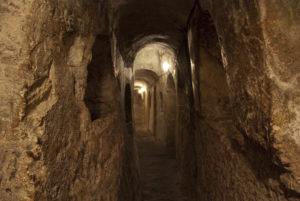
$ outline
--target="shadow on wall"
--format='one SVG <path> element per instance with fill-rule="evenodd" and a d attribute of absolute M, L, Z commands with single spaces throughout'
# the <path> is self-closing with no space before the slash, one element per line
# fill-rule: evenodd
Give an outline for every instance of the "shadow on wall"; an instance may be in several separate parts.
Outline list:
<path fill-rule="evenodd" d="M 145 110 L 144 95 L 142 93 L 140 88 L 137 88 L 134 92 L 134 115 L 135 125 L 136 129 L 142 129 L 142 127 L 145 127 Z"/>
<path fill-rule="evenodd" d="M 125 104 L 125 116 L 126 128 L 124 138 L 125 151 L 121 155 L 123 162 L 122 173 L 120 181 L 121 189 L 119 196 L 119 200 L 130 201 L 135 201 L 140 199 L 141 195 L 141 191 L 139 181 L 138 159 L 137 158 L 137 149 L 135 143 L 133 132 L 132 105 L 132 97 L 131 88 L 130 84 L 126 84 L 125 89 L 125 94 L 124 98 Z M 132 190 L 128 191 L 128 189 L 129 188 Z"/>
<path fill-rule="evenodd" d="M 131 131 L 132 133 L 132 99 L 131 88 L 129 84 L 127 84 L 125 88 L 125 121 L 128 127 L 129 126 Z"/>
<path fill-rule="evenodd" d="M 176 124 L 176 94 L 175 83 L 172 75 L 170 73 L 167 78 L 167 80 L 165 92 L 165 99 L 164 101 L 165 111 L 164 113 L 166 125 L 166 133 L 167 131 L 166 138 L 166 143 L 168 147 L 169 148 L 175 152 L 175 144 Z"/>

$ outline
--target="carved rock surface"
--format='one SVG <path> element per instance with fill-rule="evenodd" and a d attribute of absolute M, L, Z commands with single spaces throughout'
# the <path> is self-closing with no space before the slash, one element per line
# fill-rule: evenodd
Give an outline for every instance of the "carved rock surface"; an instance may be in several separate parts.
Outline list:
<path fill-rule="evenodd" d="M 274 201 L 300 201 L 300 195 L 300 37 L 300 0 L 278 0 L 240 1 L 228 0 L 80 0 L 0 0 L 0 201 L 68 200 L 87 201 L 141 201 L 138 163 L 133 130 L 134 125 L 131 114 L 134 77 L 142 79 L 143 73 L 147 74 L 149 83 L 161 80 L 157 87 L 166 85 L 168 74 L 155 79 L 145 71 L 139 75 L 134 75 L 133 62 L 138 51 L 154 43 L 169 48 L 175 58 L 173 69 L 172 93 L 164 95 L 165 114 L 157 106 L 159 102 L 158 93 L 151 100 L 156 101 L 150 110 L 162 115 L 157 119 L 151 117 L 149 125 L 165 125 L 151 131 L 167 130 L 171 132 L 157 137 L 163 139 L 172 137 L 169 143 L 174 146 L 182 180 L 191 197 L 203 201 L 212 200 L 235 201 L 247 200 Z M 160 90 L 153 85 L 151 93 Z M 146 54 L 140 63 L 145 62 Z"/>

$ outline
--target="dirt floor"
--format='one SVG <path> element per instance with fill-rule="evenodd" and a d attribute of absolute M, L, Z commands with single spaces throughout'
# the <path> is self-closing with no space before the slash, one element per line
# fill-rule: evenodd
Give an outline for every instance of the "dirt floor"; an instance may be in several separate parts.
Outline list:
<path fill-rule="evenodd" d="M 159 142 L 155 140 L 153 136 L 146 132 L 139 129 L 136 133 L 136 137 L 139 155 L 142 187 L 143 197 L 143 201 L 189 201 L 182 191 L 180 187 L 179 178 L 175 156 L 168 150 Z"/>

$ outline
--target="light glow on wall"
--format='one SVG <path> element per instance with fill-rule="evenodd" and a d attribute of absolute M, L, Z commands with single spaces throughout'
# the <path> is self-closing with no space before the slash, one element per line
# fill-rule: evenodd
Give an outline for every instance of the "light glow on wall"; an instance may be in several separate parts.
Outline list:
<path fill-rule="evenodd" d="M 166 73 L 168 71 L 170 66 L 168 62 L 166 60 L 163 64 L 163 69 Z"/>
<path fill-rule="evenodd" d="M 146 91 L 146 88 L 143 87 L 139 89 L 138 92 L 140 94 L 141 94 Z"/>

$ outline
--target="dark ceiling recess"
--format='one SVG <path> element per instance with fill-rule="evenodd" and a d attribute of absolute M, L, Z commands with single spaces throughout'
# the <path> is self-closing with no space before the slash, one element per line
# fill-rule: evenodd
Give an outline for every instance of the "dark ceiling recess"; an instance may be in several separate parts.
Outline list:
<path fill-rule="evenodd" d="M 136 52 L 143 47 L 148 44 L 156 42 L 165 42 L 175 50 L 179 48 L 186 34 L 186 26 L 189 14 L 194 4 L 194 0 L 163 0 L 165 1 L 157 0 L 131 0 L 126 4 L 122 5 L 119 9 L 118 18 L 119 22 L 116 26 L 116 33 L 120 47 L 121 54 L 126 57 L 127 62 L 132 63 Z"/>

